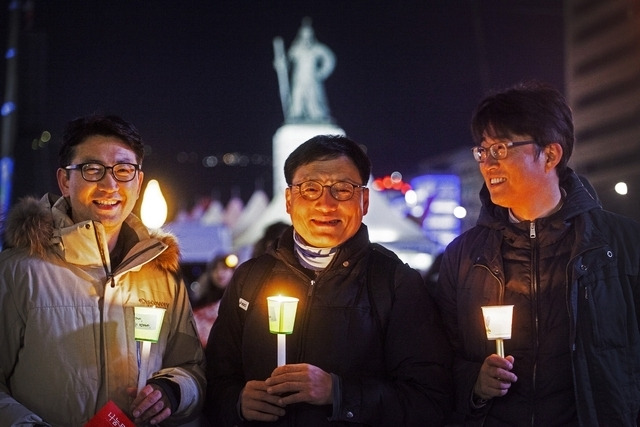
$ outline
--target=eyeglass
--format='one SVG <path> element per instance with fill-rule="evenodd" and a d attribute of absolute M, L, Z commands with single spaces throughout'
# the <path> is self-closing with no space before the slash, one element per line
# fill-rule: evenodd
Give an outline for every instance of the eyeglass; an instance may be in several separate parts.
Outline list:
<path fill-rule="evenodd" d="M 527 141 L 507 142 L 501 142 L 493 144 L 487 148 L 480 146 L 475 146 L 471 149 L 475 160 L 480 163 L 484 162 L 487 157 L 487 150 L 495 160 L 502 160 L 506 158 L 508 153 L 508 149 L 514 147 L 537 143 L 533 140 L 525 140 Z"/>
<path fill-rule="evenodd" d="M 306 181 L 299 184 L 292 184 L 288 187 L 298 187 L 301 196 L 305 199 L 311 201 L 319 199 L 323 195 L 324 188 L 328 188 L 333 198 L 339 201 L 345 201 L 350 200 L 353 196 L 356 188 L 366 188 L 366 186 L 353 184 L 348 182 L 340 181 L 330 185 L 323 185 L 315 181 Z"/>
<path fill-rule="evenodd" d="M 112 166 L 108 166 L 98 163 L 92 162 L 94 163 L 84 163 L 66 166 L 64 170 L 80 170 L 84 180 L 91 182 L 96 182 L 101 180 L 104 176 L 107 169 L 111 169 L 112 174 L 115 179 L 120 182 L 128 182 L 134 179 L 137 171 L 141 169 L 141 166 L 137 164 L 127 163 L 117 163 Z"/>

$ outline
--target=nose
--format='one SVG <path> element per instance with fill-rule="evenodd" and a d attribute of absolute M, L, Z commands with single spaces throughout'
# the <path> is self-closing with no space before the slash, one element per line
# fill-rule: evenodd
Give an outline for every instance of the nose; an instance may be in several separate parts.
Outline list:
<path fill-rule="evenodd" d="M 328 211 L 335 210 L 339 202 L 335 199 L 331 193 L 330 189 L 327 185 L 327 187 L 323 187 L 322 195 L 316 200 L 317 207 L 321 210 Z"/>
<path fill-rule="evenodd" d="M 113 174 L 113 168 L 109 167 L 105 168 L 105 173 L 103 177 L 98 181 L 98 185 L 102 188 L 109 188 L 114 189 L 118 188 L 119 182 L 120 181 L 116 180 L 114 175 Z"/>

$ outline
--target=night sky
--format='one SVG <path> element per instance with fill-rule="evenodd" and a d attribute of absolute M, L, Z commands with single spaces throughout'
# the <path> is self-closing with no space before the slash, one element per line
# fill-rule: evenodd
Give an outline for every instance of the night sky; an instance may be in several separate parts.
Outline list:
<path fill-rule="evenodd" d="M 226 201 L 233 194 L 247 200 L 256 187 L 272 194 L 272 170 L 269 164 L 272 136 L 284 121 L 273 64 L 272 38 L 282 36 L 288 49 L 305 15 L 311 17 L 317 40 L 333 50 L 338 64 L 325 84 L 332 116 L 351 138 L 367 146 L 376 177 L 398 170 L 408 177 L 418 173 L 418 163 L 431 155 L 471 144 L 468 122 L 473 108 L 487 91 L 532 78 L 550 82 L 563 90 L 563 29 L 562 2 L 557 0 L 437 0 L 424 2 L 349 0 L 315 2 L 258 0 L 254 1 L 70 0 L 36 0 L 31 32 L 36 35 L 43 60 L 22 73 L 21 97 L 38 87 L 36 106 L 20 109 L 22 126 L 17 154 L 20 171 L 30 166 L 29 156 L 47 159 L 42 172 L 53 179 L 61 130 L 69 119 L 92 112 L 115 113 L 135 123 L 151 150 L 143 165 L 147 179 L 158 178 L 169 198 L 176 200 L 176 208 L 185 207 L 203 195 Z M 202 158 L 211 155 L 221 156 L 228 152 L 242 153 L 250 160 L 248 166 L 202 167 Z M 17 173 L 16 193 L 56 190 L 55 181 L 24 179 L 25 173 Z M 37 155 L 21 149 L 44 129 L 53 132 L 52 143 Z M 3 23 L 2 45 L 6 46 L 6 27 Z"/>

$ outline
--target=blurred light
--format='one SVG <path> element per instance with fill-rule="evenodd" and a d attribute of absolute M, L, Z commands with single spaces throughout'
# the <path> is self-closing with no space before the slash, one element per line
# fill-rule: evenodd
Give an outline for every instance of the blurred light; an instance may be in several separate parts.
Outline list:
<path fill-rule="evenodd" d="M 454 208 L 453 213 L 454 216 L 459 219 L 465 218 L 467 214 L 467 210 L 463 207 L 462 206 L 458 206 Z"/>
<path fill-rule="evenodd" d="M 144 193 L 141 208 L 141 219 L 145 226 L 151 229 L 156 229 L 161 227 L 167 219 L 167 203 L 161 191 L 158 181 L 152 178 L 148 183 Z"/>
<path fill-rule="evenodd" d="M 369 228 L 370 240 L 377 242 L 395 242 L 398 238 L 398 234 L 395 230 L 389 229 L 380 229 L 376 230 L 370 229 Z"/>
<path fill-rule="evenodd" d="M 212 156 L 206 156 L 203 160 L 202 162 L 204 167 L 214 167 L 218 164 L 218 160 L 216 156 L 210 155 Z"/>
<path fill-rule="evenodd" d="M 433 200 L 430 205 L 429 208 L 430 213 L 435 214 L 452 214 L 454 210 L 458 205 L 455 200 Z"/>
<path fill-rule="evenodd" d="M 420 205 L 415 205 L 417 206 L 413 206 L 410 211 L 411 215 L 416 218 L 421 218 L 424 213 L 424 207 Z"/>
<path fill-rule="evenodd" d="M 3 103 L 1 110 L 0 109 L 2 117 L 3 116 L 7 116 L 15 111 L 16 107 L 14 103 L 10 101 Z"/>
<path fill-rule="evenodd" d="M 228 166 L 236 164 L 238 161 L 237 157 L 235 153 L 227 153 L 223 155 L 223 160 L 224 164 L 228 165 Z"/>
<path fill-rule="evenodd" d="M 235 268 L 237 265 L 239 260 L 237 256 L 234 254 L 229 254 L 225 259 L 225 265 L 229 268 Z"/>
<path fill-rule="evenodd" d="M 628 192 L 628 188 L 626 183 L 624 182 L 618 182 L 615 186 L 614 188 L 617 193 L 621 195 L 626 195 Z"/>
<path fill-rule="evenodd" d="M 184 163 L 188 161 L 188 153 L 184 152 L 179 152 L 177 155 L 177 161 L 180 163 Z"/>
<path fill-rule="evenodd" d="M 7 49 L 5 56 L 6 59 L 10 59 L 14 58 L 17 54 L 17 50 L 15 48 L 11 47 L 12 48 Z"/>
<path fill-rule="evenodd" d="M 400 172 L 396 171 L 392 173 L 390 177 L 392 182 L 396 183 L 402 181 L 402 175 Z"/>
<path fill-rule="evenodd" d="M 405 202 L 409 205 L 415 205 L 417 202 L 417 193 L 413 190 L 409 190 L 404 194 Z"/>

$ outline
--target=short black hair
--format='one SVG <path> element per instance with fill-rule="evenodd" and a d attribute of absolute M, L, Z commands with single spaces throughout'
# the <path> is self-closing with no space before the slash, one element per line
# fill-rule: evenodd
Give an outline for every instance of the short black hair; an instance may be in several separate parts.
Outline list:
<path fill-rule="evenodd" d="M 287 184 L 291 185 L 293 177 L 297 169 L 306 164 L 319 160 L 328 160 L 340 157 L 345 156 L 352 160 L 359 172 L 362 185 L 366 185 L 369 179 L 371 172 L 371 164 L 370 160 L 362 147 L 352 140 L 343 135 L 317 135 L 298 146 L 287 158 L 284 165 L 284 173 Z"/>
<path fill-rule="evenodd" d="M 529 135 L 540 148 L 553 143 L 559 143 L 563 149 L 563 155 L 556 169 L 560 179 L 565 174 L 568 162 L 572 154 L 575 139 L 572 112 L 563 95 L 556 89 L 548 84 L 536 81 L 520 83 L 505 90 L 491 94 L 480 102 L 473 114 L 471 124 L 471 131 L 476 144 L 480 144 L 485 133 L 493 137 L 507 139 L 515 135 Z"/>
<path fill-rule="evenodd" d="M 59 166 L 62 168 L 69 165 L 75 153 L 75 147 L 83 142 L 89 137 L 97 135 L 114 137 L 119 139 L 126 145 L 130 147 L 136 156 L 137 163 L 142 164 L 144 153 L 144 144 L 140 135 L 136 127 L 132 124 L 115 115 L 92 114 L 71 120 L 66 127 L 63 136 L 63 142 L 59 152 Z"/>

